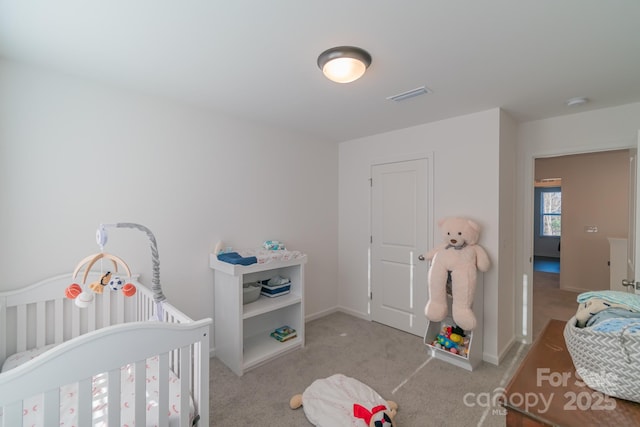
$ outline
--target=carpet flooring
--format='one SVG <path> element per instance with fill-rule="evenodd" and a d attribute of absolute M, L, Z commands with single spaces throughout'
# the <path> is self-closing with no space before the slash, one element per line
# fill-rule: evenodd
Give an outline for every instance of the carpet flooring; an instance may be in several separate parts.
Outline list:
<path fill-rule="evenodd" d="M 541 271 L 534 271 L 533 276 L 533 338 L 536 338 L 550 319 L 569 320 L 575 313 L 577 309 L 577 292 L 560 289 L 559 284 L 559 274 Z"/>
<path fill-rule="evenodd" d="M 339 373 L 358 379 L 376 390 L 383 398 L 397 402 L 399 406 L 396 425 L 400 427 L 456 426 L 501 427 L 505 425 L 505 411 L 496 401 L 528 350 L 528 345 L 515 343 L 498 367 L 484 361 L 473 373 L 431 357 L 421 338 L 378 323 L 365 320 L 339 312 L 306 323 L 306 346 L 256 368 L 238 377 L 216 358 L 210 360 L 211 426 L 230 427 L 242 427 L 262 424 L 283 427 L 311 427 L 305 416 L 303 408 L 293 410 L 288 407 L 291 396 L 301 393 L 316 379 Z M 575 293 L 559 290 L 557 273 L 534 272 L 534 339 L 550 318 L 568 320 L 576 311 Z"/>
<path fill-rule="evenodd" d="M 357 318 L 343 313 L 334 314 L 306 323 L 306 346 L 250 371 L 239 378 L 217 359 L 211 359 L 211 426 L 237 427 L 263 424 L 284 427 L 303 427 L 312 425 L 306 420 L 303 408 L 291 410 L 288 403 L 291 397 L 301 392 L 316 379 L 339 373 L 358 379 L 373 388 L 385 399 L 397 402 L 399 406 L 396 422 L 398 426 L 480 426 L 491 427 L 504 426 L 504 411 L 495 401 L 527 350 L 527 346 L 516 343 L 499 367 L 484 362 L 472 373 L 437 359 L 433 359 L 426 350 L 422 338 L 376 323 Z"/>

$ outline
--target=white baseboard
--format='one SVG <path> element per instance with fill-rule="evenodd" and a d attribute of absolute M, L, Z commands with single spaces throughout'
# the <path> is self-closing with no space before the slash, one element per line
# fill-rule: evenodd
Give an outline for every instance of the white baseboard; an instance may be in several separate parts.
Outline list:
<path fill-rule="evenodd" d="M 329 315 L 334 313 L 338 311 L 338 307 L 333 307 L 322 311 L 311 314 L 306 315 L 305 318 L 305 322 L 307 322 L 321 318 Z"/>
<path fill-rule="evenodd" d="M 506 355 L 516 342 L 515 337 L 512 336 L 509 341 L 498 354 L 497 356 L 492 354 L 488 354 L 483 352 L 483 360 L 496 366 L 498 366 L 505 359 Z"/>
<path fill-rule="evenodd" d="M 341 306 L 333 306 L 335 307 L 318 312 L 305 316 L 305 322 L 307 322 L 321 318 L 337 312 L 344 313 L 352 316 L 366 320 L 372 320 L 368 314 L 357 311 Z"/>
<path fill-rule="evenodd" d="M 370 321 L 372 320 L 370 315 L 366 313 L 364 313 L 357 311 L 344 307 L 339 306 L 337 311 L 347 314 L 361 319 Z"/>
<path fill-rule="evenodd" d="M 566 291 L 569 291 L 578 293 L 582 293 L 590 291 L 589 289 L 580 288 L 570 287 L 560 287 L 559 289 Z"/>

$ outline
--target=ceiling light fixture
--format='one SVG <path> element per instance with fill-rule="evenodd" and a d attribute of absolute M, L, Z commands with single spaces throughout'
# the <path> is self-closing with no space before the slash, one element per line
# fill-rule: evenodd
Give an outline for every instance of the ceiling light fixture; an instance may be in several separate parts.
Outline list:
<path fill-rule="evenodd" d="M 570 107 L 579 106 L 586 104 L 589 100 L 585 97 L 576 97 L 569 99 L 566 101 L 566 105 Z"/>
<path fill-rule="evenodd" d="M 319 67 L 327 78 L 338 83 L 348 83 L 360 79 L 372 62 L 371 54 L 360 48 L 351 46 L 339 46 L 327 50 L 321 53 L 318 58 L 317 63 Z"/>

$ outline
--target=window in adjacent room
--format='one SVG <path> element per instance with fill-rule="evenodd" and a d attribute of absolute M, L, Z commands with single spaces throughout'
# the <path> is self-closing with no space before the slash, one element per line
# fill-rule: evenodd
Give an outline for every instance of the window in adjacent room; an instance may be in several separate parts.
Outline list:
<path fill-rule="evenodd" d="M 562 195 L 561 190 L 558 186 L 554 188 L 545 188 L 540 191 L 540 210 L 541 208 L 540 217 L 541 222 L 540 227 L 540 236 L 559 237 L 561 234 L 561 215 Z"/>

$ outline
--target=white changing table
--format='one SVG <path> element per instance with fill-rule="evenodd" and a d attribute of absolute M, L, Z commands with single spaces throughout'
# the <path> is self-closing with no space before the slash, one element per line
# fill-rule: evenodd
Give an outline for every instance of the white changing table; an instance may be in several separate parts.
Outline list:
<path fill-rule="evenodd" d="M 256 263 L 248 266 L 237 265 L 219 261 L 216 255 L 210 253 L 210 266 L 214 271 L 214 330 L 215 356 L 240 377 L 248 370 L 267 362 L 288 352 L 303 347 L 305 338 L 304 311 L 304 265 L 307 260 L 307 255 L 289 260 L 276 260 L 261 264 Z M 242 300 L 243 284 L 269 279 L 277 275 L 291 279 L 290 293 L 273 298 L 261 296 L 257 301 L 243 305 Z M 297 330 L 297 337 L 281 343 L 269 335 L 272 331 L 285 324 Z"/>

